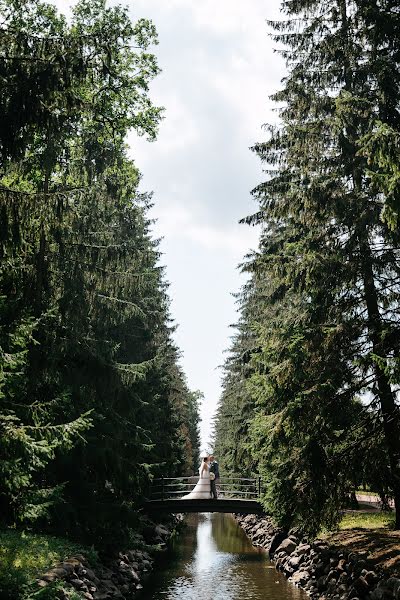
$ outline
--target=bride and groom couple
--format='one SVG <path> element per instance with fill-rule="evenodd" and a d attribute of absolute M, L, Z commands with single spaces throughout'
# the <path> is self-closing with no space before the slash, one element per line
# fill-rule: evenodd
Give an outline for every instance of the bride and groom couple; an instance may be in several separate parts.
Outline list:
<path fill-rule="evenodd" d="M 188 494 L 182 497 L 185 499 L 210 499 L 210 497 L 216 500 L 218 496 L 217 485 L 219 481 L 219 468 L 218 463 L 213 455 L 203 457 L 199 470 L 200 477 L 194 489 Z"/>

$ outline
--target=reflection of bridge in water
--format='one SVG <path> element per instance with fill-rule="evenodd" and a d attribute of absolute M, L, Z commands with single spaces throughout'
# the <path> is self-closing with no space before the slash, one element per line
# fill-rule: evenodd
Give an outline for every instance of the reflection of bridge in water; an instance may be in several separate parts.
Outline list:
<path fill-rule="evenodd" d="M 178 477 L 176 478 L 160 478 L 153 481 L 149 498 L 144 505 L 145 509 L 150 512 L 190 513 L 207 512 L 254 514 L 262 514 L 264 510 L 260 502 L 261 490 L 261 477 L 251 478 L 229 477 L 221 478 L 218 483 L 218 499 L 182 499 L 182 497 L 190 492 L 198 481 L 198 477 Z"/>

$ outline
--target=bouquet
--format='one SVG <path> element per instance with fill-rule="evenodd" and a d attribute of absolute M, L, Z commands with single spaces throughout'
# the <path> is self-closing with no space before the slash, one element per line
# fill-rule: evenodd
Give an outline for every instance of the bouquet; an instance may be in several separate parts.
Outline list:
<path fill-rule="evenodd" d="M 212 471 L 210 474 L 210 480 L 214 480 L 215 479 L 215 475 Z"/>

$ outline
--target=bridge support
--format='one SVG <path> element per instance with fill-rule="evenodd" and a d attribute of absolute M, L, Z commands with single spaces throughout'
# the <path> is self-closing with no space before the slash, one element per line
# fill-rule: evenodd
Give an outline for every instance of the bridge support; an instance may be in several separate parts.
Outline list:
<path fill-rule="evenodd" d="M 222 513 L 257 514 L 264 514 L 264 510 L 261 504 L 257 500 L 229 499 L 222 499 L 215 499 L 217 500 L 181 499 L 153 500 L 147 501 L 144 505 L 144 509 L 149 513 L 157 512 L 180 513 L 217 512 Z"/>

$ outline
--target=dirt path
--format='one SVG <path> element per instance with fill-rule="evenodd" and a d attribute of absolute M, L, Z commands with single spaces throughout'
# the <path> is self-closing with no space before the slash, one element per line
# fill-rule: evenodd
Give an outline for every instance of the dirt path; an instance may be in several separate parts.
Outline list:
<path fill-rule="evenodd" d="M 347 552 L 355 552 L 357 553 L 368 552 L 368 557 L 375 567 L 379 567 L 391 574 L 400 576 L 400 531 L 393 531 L 387 527 L 377 528 L 366 528 L 356 527 L 349 529 L 345 529 L 329 535 L 325 538 L 329 544 L 338 548 L 342 548 Z M 372 512 L 377 512 L 381 510 L 381 504 L 378 496 L 366 493 L 359 494 L 355 494 L 360 504 L 359 510 L 351 511 L 345 511 L 349 513 Z"/>
<path fill-rule="evenodd" d="M 359 503 L 363 505 L 367 505 L 367 507 L 379 509 L 381 508 L 381 504 L 379 496 L 372 494 L 368 494 L 367 492 L 365 493 L 358 493 L 357 492 L 356 497 Z M 390 499 L 389 502 L 389 506 L 394 507 L 394 501 Z"/>
<path fill-rule="evenodd" d="M 348 552 L 352 551 L 357 552 L 368 552 L 368 557 L 374 565 L 388 571 L 393 574 L 400 574 L 400 531 L 392 531 L 385 528 L 377 529 L 372 529 L 356 528 L 354 529 L 343 530 L 328 536 L 326 540 L 329 544 L 339 548 L 343 548 Z"/>

